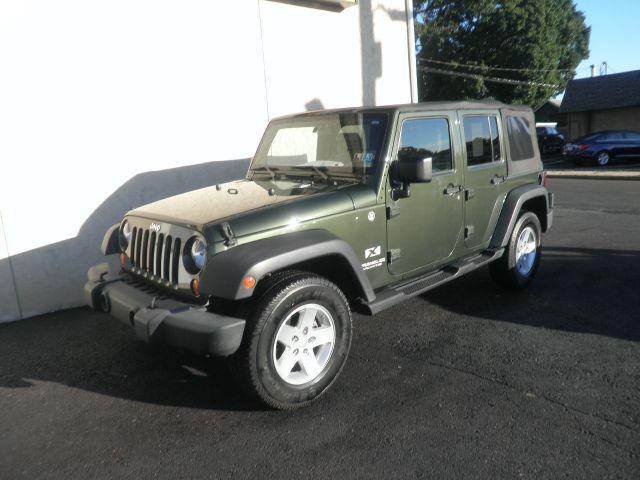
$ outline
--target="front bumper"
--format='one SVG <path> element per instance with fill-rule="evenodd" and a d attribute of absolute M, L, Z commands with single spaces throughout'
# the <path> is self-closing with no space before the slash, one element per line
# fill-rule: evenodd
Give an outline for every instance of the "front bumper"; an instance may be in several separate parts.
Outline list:
<path fill-rule="evenodd" d="M 92 308 L 110 313 L 114 317 L 133 328 L 137 336 L 146 342 L 164 344 L 185 349 L 198 354 L 221 356 L 232 355 L 240 346 L 245 325 L 245 320 L 209 312 L 205 308 L 171 299 L 160 299 L 155 295 L 146 292 L 127 282 L 127 278 L 121 274 L 110 274 L 108 264 L 101 264 L 91 268 L 88 273 L 88 280 L 84 287 L 85 300 Z"/>

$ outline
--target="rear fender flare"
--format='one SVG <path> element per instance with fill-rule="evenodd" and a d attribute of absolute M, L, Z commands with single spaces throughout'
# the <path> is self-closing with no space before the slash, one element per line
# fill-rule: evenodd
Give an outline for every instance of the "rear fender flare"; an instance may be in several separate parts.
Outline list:
<path fill-rule="evenodd" d="M 548 191 L 545 187 L 538 185 L 523 185 L 509 192 L 506 198 L 492 238 L 490 244 L 490 248 L 498 248 L 505 247 L 508 243 L 510 235 L 518 218 L 523 205 L 529 200 L 539 197 L 543 199 L 546 207 L 544 213 L 548 215 L 549 211 Z M 541 219 L 541 221 L 546 227 L 546 219 Z"/>

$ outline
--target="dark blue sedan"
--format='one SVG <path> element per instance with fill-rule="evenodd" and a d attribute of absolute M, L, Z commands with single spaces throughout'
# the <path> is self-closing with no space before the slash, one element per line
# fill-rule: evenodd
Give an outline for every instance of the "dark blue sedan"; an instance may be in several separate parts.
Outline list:
<path fill-rule="evenodd" d="M 594 162 L 600 166 L 606 166 L 613 158 L 620 159 L 631 157 L 640 157 L 640 132 L 619 130 L 617 131 L 606 131 L 589 134 L 565 145 L 564 153 L 568 159 L 576 164 L 584 164 L 590 162 Z"/>

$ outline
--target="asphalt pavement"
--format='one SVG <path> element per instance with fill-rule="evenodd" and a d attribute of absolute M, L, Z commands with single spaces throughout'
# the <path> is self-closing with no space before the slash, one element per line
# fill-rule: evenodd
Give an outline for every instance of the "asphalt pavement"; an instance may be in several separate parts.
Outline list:
<path fill-rule="evenodd" d="M 331 391 L 312 407 L 296 412 L 268 411 L 245 399 L 227 376 L 221 363 L 139 342 L 125 326 L 100 313 L 79 308 L 0 326 L 0 479 L 105 478 L 575 478 L 639 478 L 640 467 L 640 182 L 551 178 L 549 186 L 556 194 L 555 225 L 543 238 L 543 259 L 536 280 L 527 291 L 519 294 L 506 293 L 493 284 L 485 268 L 373 317 L 356 316 L 352 350 L 344 371 Z"/>

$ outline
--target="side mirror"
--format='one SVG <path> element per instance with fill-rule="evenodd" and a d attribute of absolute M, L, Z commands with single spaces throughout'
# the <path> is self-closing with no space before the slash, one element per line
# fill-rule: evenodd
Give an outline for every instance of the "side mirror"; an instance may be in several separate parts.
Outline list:
<path fill-rule="evenodd" d="M 432 181 L 432 157 L 423 158 L 409 157 L 410 158 L 399 159 L 396 163 L 396 179 L 404 183 L 426 183 Z"/>

